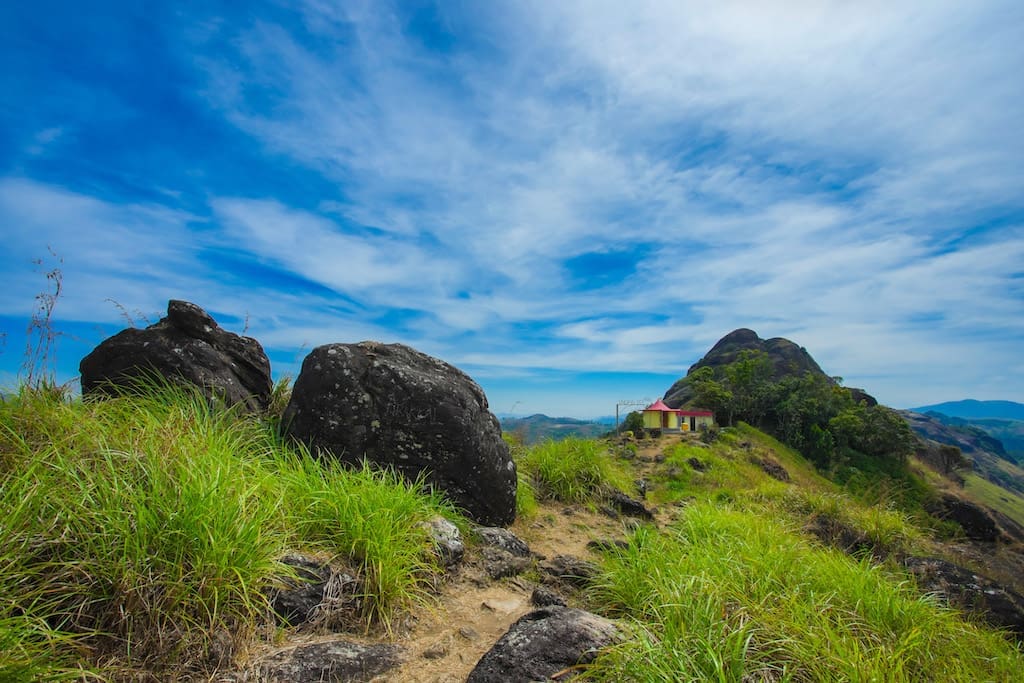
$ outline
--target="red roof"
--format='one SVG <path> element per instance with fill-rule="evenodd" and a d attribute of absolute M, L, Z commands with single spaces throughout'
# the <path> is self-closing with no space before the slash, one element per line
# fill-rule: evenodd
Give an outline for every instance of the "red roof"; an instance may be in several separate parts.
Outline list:
<path fill-rule="evenodd" d="M 673 409 L 669 407 L 660 399 L 659 399 L 644 409 L 644 412 L 650 411 L 667 412 L 673 412 L 681 416 L 690 417 L 713 417 L 713 412 L 705 410 L 689 410 Z"/>

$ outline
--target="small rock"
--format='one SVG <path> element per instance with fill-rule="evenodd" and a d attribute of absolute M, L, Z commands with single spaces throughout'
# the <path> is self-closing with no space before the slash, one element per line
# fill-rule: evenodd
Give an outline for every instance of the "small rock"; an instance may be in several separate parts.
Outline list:
<path fill-rule="evenodd" d="M 622 633 L 612 622 L 585 611 L 558 606 L 549 606 L 530 613 L 519 619 L 479 661 L 467 679 L 467 683 L 522 683 L 547 680 L 553 675 L 571 667 L 592 662 L 600 649 L 622 641 Z"/>
<path fill-rule="evenodd" d="M 365 682 L 398 666 L 401 662 L 403 650 L 399 646 L 388 644 L 367 645 L 343 640 L 302 645 L 273 655 L 264 660 L 259 666 L 261 678 L 269 683 L 320 683 Z"/>
<path fill-rule="evenodd" d="M 463 626 L 458 629 L 459 636 L 469 641 L 477 641 L 480 637 L 479 633 L 476 630 L 469 626 Z"/>
<path fill-rule="evenodd" d="M 694 471 L 703 472 L 707 471 L 708 465 L 698 459 L 694 457 L 690 457 L 686 462 Z"/>
<path fill-rule="evenodd" d="M 521 557 L 528 557 L 531 553 L 528 545 L 509 530 L 498 527 L 477 527 L 473 530 L 480 538 L 482 542 L 488 546 L 503 550 L 514 556 Z"/>
<path fill-rule="evenodd" d="M 560 606 L 567 606 L 566 600 L 561 596 L 555 592 L 545 587 L 538 587 L 531 593 L 531 604 L 538 607 L 542 607 L 555 605 Z"/>
<path fill-rule="evenodd" d="M 481 550 L 485 569 L 489 577 L 494 580 L 517 575 L 530 568 L 533 564 L 532 558 L 516 556 L 501 548 L 486 547 Z"/>
<path fill-rule="evenodd" d="M 434 643 L 423 651 L 422 656 L 426 659 L 440 659 L 445 657 L 449 654 L 451 643 L 450 637 Z"/>
<path fill-rule="evenodd" d="M 559 555 L 549 560 L 540 564 L 540 569 L 555 580 L 576 587 L 585 587 L 600 571 L 596 564 L 570 555 Z"/>
<path fill-rule="evenodd" d="M 454 566 L 461 562 L 464 556 L 465 548 L 459 529 L 455 524 L 444 518 L 438 516 L 425 523 L 434 544 L 435 550 L 444 567 L 449 568 Z"/>
<path fill-rule="evenodd" d="M 612 506 L 624 515 L 641 518 L 647 520 L 653 520 L 654 516 L 652 512 L 644 506 L 642 502 L 636 500 L 631 498 L 620 491 L 612 491 L 608 497 Z"/>

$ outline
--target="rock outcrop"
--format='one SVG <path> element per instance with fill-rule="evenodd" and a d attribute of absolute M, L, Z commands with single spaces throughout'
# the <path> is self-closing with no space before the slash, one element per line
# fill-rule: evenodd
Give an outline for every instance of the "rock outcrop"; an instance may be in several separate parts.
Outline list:
<path fill-rule="evenodd" d="M 1019 637 L 1024 636 L 1024 597 L 1017 593 L 963 567 L 939 558 L 908 557 L 903 560 L 904 567 L 917 579 L 919 588 L 925 592 L 938 595 L 951 605 L 975 615 L 987 624 L 1012 631 Z"/>
<path fill-rule="evenodd" d="M 553 675 L 575 666 L 592 662 L 600 649 L 618 643 L 622 637 L 619 630 L 612 622 L 586 611 L 553 605 L 536 610 L 519 619 L 480 660 L 467 679 L 467 683 L 522 683 L 547 680 Z M 569 670 L 558 679 L 565 680 L 573 674 Z"/>
<path fill-rule="evenodd" d="M 144 329 L 128 328 L 101 343 L 79 363 L 83 395 L 114 395 L 134 388 L 140 380 L 160 378 L 176 383 L 193 385 L 200 388 L 211 401 L 221 401 L 230 406 L 239 405 L 252 412 L 264 411 L 269 404 L 272 388 L 269 361 L 259 341 L 223 330 L 208 313 L 198 306 L 185 301 L 171 300 L 168 305 L 167 317 Z"/>
<path fill-rule="evenodd" d="M 515 520 L 516 469 L 482 389 L 468 376 L 449 364 L 403 345 L 364 342 L 356 344 L 331 344 L 315 348 L 304 361 L 282 420 L 286 434 L 310 447 L 313 452 L 354 464 L 364 460 L 392 467 L 412 480 L 424 475 L 428 484 L 443 492 L 481 525 L 505 526 Z"/>
<path fill-rule="evenodd" d="M 693 398 L 693 392 L 688 378 L 690 374 L 703 367 L 719 368 L 735 362 L 744 350 L 760 351 L 766 353 L 772 364 L 774 381 L 792 375 L 801 376 L 808 372 L 828 377 L 806 349 L 785 338 L 761 339 L 753 330 L 741 328 L 731 332 L 719 340 L 703 358 L 689 368 L 687 375 L 673 384 L 664 395 L 663 400 L 669 407 L 676 408 L 684 405 Z M 877 401 L 862 389 L 848 388 L 856 402 L 864 401 L 869 405 L 876 405 Z"/>

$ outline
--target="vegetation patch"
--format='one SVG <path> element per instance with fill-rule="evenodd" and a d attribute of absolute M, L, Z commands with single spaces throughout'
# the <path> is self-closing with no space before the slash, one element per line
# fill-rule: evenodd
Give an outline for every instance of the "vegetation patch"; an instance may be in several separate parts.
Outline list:
<path fill-rule="evenodd" d="M 632 486 L 632 480 L 625 470 L 609 453 L 605 445 L 597 441 L 580 439 L 570 437 L 559 442 L 549 441 L 534 446 L 524 451 L 518 463 L 531 483 L 537 497 L 575 503 L 584 502 L 608 488 L 627 490 Z"/>
<path fill-rule="evenodd" d="M 424 599 L 435 566 L 426 529 L 417 523 L 439 514 L 458 519 L 449 506 L 392 473 L 367 468 L 350 472 L 279 444 L 267 423 L 212 409 L 197 391 L 163 386 L 146 393 L 101 401 L 67 401 L 60 391 L 26 389 L 0 404 L 0 559 L 0 635 L 6 644 L 0 667 L 38 666 L 40 671 L 57 671 L 51 642 L 73 642 L 80 660 L 121 662 L 118 666 L 157 669 L 217 666 L 229 660 L 268 617 L 268 595 L 285 569 L 277 560 L 289 549 L 318 549 L 351 566 L 365 587 L 366 624 L 388 625 L 394 612 Z"/>
<path fill-rule="evenodd" d="M 589 596 L 608 615 L 634 620 L 637 637 L 600 657 L 588 674 L 598 680 L 895 680 L 1010 680 L 1024 663 L 1024 656 L 999 634 L 971 624 L 863 560 L 859 562 L 839 552 L 813 547 L 792 527 L 750 512 L 723 508 L 710 503 L 694 503 L 671 534 L 641 528 L 625 550 L 610 550 L 604 560 L 604 571 Z"/>

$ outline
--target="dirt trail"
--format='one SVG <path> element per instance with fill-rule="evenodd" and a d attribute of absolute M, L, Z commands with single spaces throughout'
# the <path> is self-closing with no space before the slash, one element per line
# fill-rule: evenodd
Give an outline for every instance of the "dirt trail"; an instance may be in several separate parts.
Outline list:
<path fill-rule="evenodd" d="M 464 561 L 440 587 L 434 603 L 418 609 L 397 625 L 392 638 L 362 638 L 348 634 L 312 637 L 297 636 L 277 645 L 275 651 L 314 641 L 342 638 L 364 642 L 392 642 L 404 648 L 404 662 L 401 666 L 372 680 L 378 683 L 462 683 L 482 657 L 515 621 L 532 610 L 530 597 L 540 577 L 536 571 L 528 571 L 517 577 L 493 580 L 486 573 L 478 548 L 470 548 Z M 530 520 L 517 520 L 510 530 L 527 543 L 534 553 L 549 559 L 559 555 L 569 555 L 593 561 L 598 557 L 586 547 L 589 541 L 624 539 L 632 521 L 625 518 L 616 519 L 583 505 L 567 505 L 563 503 L 542 503 Z M 646 476 L 653 470 L 655 457 L 680 440 L 678 436 L 640 442 L 633 466 L 638 477 Z M 662 510 L 656 515 L 659 526 L 674 517 L 674 510 Z M 559 590 L 573 607 L 576 598 Z"/>
<path fill-rule="evenodd" d="M 462 683 L 479 660 L 518 618 L 531 611 L 530 595 L 538 583 L 530 578 L 530 573 L 515 578 L 492 581 L 471 556 L 453 579 L 442 588 L 435 608 L 420 613 L 394 641 L 407 649 L 407 661 L 402 667 L 374 680 L 402 683 Z M 590 540 L 625 539 L 629 520 L 615 519 L 581 505 L 569 506 L 558 502 L 540 505 L 537 514 L 527 521 L 519 520 L 509 529 L 527 543 L 533 552 L 550 559 L 557 555 L 570 555 L 594 561 L 596 557 L 586 546 Z M 683 437 L 673 435 L 640 443 L 635 464 L 637 476 L 645 476 L 653 469 L 654 458 Z M 659 525 L 674 517 L 673 511 L 662 511 L 657 515 Z"/>

